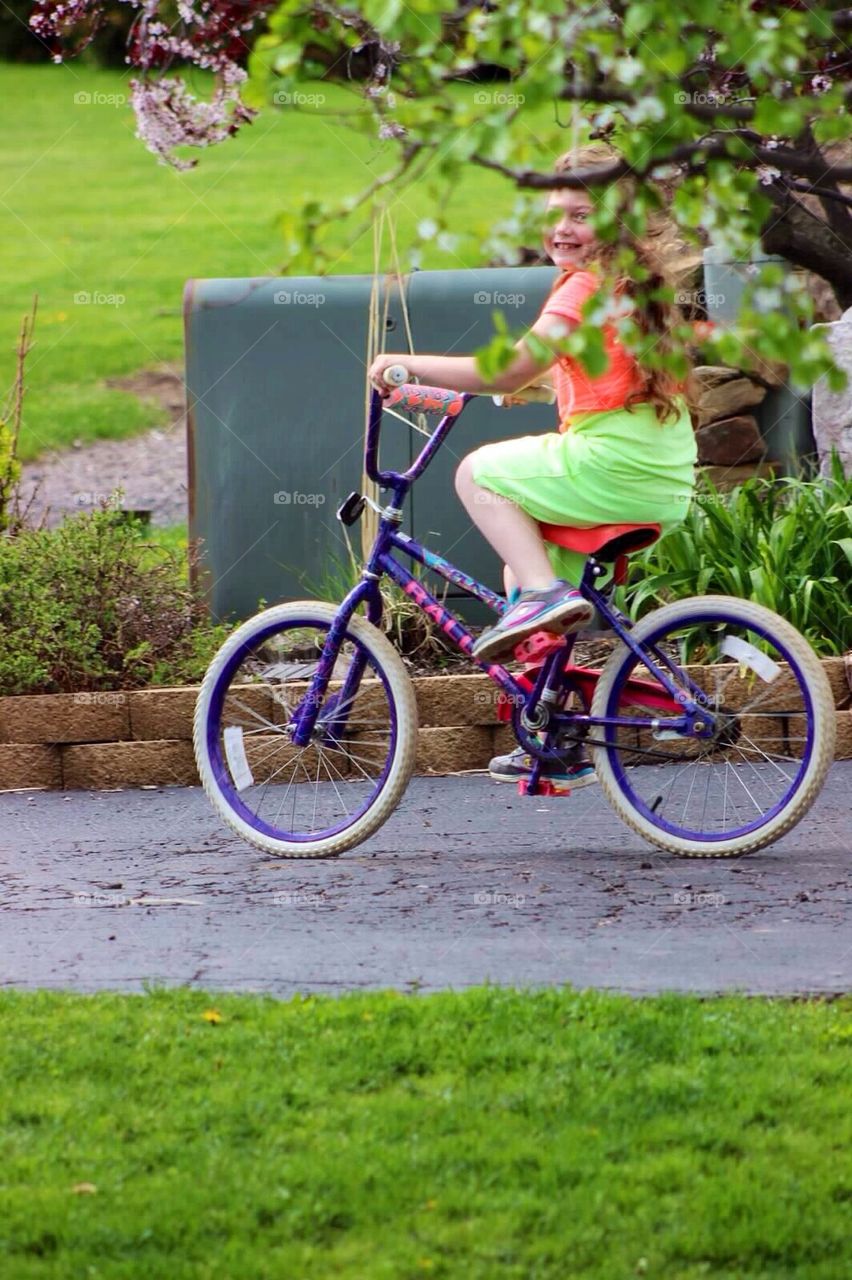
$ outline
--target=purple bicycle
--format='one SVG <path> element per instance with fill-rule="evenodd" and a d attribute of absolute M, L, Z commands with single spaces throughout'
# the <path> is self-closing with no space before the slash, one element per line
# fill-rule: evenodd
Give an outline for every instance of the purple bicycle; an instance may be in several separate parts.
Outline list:
<path fill-rule="evenodd" d="M 613 604 L 613 583 L 623 579 L 627 556 L 658 537 L 657 525 L 613 525 L 587 529 L 543 527 L 545 538 L 588 554 L 580 588 L 617 640 L 601 671 L 572 663 L 573 637 L 534 636 L 515 654 L 524 666 L 480 664 L 498 687 L 518 741 L 536 761 L 525 790 L 534 796 L 549 788 L 541 768 L 584 742 L 591 750 L 602 793 L 620 817 L 649 842 L 676 855 L 707 857 L 741 855 L 770 845 L 804 816 L 818 795 L 834 755 L 835 721 L 832 694 L 826 675 L 808 643 L 790 624 L 766 608 L 734 597 L 698 596 L 661 607 L 634 623 Z M 244 839 L 268 853 L 289 857 L 336 856 L 362 842 L 382 825 L 400 802 L 414 769 L 418 722 L 413 686 L 403 661 L 381 630 L 380 578 L 390 576 L 466 654 L 474 640 L 462 622 L 438 601 L 397 557 L 400 552 L 502 614 L 505 600 L 401 531 L 404 499 L 450 432 L 470 395 L 403 383 L 385 401 L 373 391 L 367 432 L 365 471 L 389 497 L 379 511 L 378 532 L 357 584 L 340 604 L 296 600 L 268 608 L 236 629 L 215 656 L 200 688 L 194 723 L 195 753 L 201 780 L 219 815 Z M 379 468 L 379 438 L 384 403 L 411 412 L 440 412 L 441 419 L 410 468 L 400 473 Z M 353 492 L 336 513 L 346 526 L 358 521 L 368 500 Z"/>

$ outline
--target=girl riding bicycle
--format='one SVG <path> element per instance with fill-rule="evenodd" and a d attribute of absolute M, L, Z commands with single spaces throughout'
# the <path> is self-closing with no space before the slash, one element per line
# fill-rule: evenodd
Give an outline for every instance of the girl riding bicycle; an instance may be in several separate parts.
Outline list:
<path fill-rule="evenodd" d="M 263 610 L 234 630 L 215 655 L 200 689 L 192 727 L 195 755 L 204 788 L 226 823 L 258 849 L 286 857 L 336 856 L 372 836 L 393 813 L 414 773 L 421 741 L 414 685 L 401 657 L 382 631 L 382 580 L 392 580 L 469 656 L 476 651 L 469 630 L 425 588 L 404 561 L 425 566 L 480 600 L 505 619 L 478 644 L 479 653 L 509 651 L 532 629 L 578 630 L 593 604 L 616 640 L 601 671 L 572 661 L 572 637 L 549 648 L 536 674 L 480 661 L 510 710 L 518 752 L 491 765 L 492 777 L 521 776 L 523 793 L 534 796 L 574 789 L 592 775 L 615 812 L 636 832 L 658 848 L 689 857 L 737 857 L 765 847 L 785 834 L 812 807 L 830 767 L 836 735 L 835 695 L 808 641 L 780 616 L 746 599 L 704 594 L 660 606 L 629 622 L 600 587 L 596 569 L 639 543 L 598 533 L 605 543 L 580 579 L 580 605 L 557 549 L 543 546 L 537 524 L 677 524 L 691 496 L 695 450 L 684 400 L 670 376 L 640 370 L 620 345 L 610 314 L 600 313 L 611 364 L 603 377 L 588 378 L 554 346 L 552 358 L 534 359 L 523 343 L 496 389 L 513 392 L 552 366 L 559 396 L 560 431 L 479 448 L 459 469 L 459 489 L 472 517 L 505 558 L 522 597 L 508 610 L 494 593 L 400 530 L 406 498 L 467 405 L 469 396 L 415 387 L 393 374 L 401 408 L 441 413 L 441 420 L 406 471 L 379 468 L 382 398 L 371 394 L 364 454 L 365 476 L 394 497 L 380 517 L 359 578 L 340 603 L 290 600 Z M 611 247 L 597 244 L 586 219 L 592 203 L 584 193 L 565 192 L 549 200 L 559 218 L 544 243 L 562 273 L 534 329 L 552 344 L 579 319 L 582 299 L 602 281 L 619 307 L 636 299 L 630 282 L 614 277 Z M 387 364 L 402 361 L 426 381 L 479 392 L 486 390 L 473 360 L 389 355 L 374 363 L 370 374 L 378 383 Z M 651 344 L 668 342 L 669 310 L 652 295 L 647 310 L 638 307 Z M 353 492 L 337 513 L 346 526 L 357 521 L 368 500 Z M 638 246 L 652 290 L 661 278 L 647 246 Z M 596 774 L 574 754 L 584 742 L 593 750 Z M 589 163 L 586 148 L 571 161 Z"/>
<path fill-rule="evenodd" d="M 619 340 L 614 322 L 604 323 L 602 334 L 609 363 L 605 372 L 595 378 L 554 346 L 581 321 L 583 304 L 599 290 L 610 295 L 613 316 L 631 314 L 660 351 L 668 348 L 676 311 L 662 300 L 644 300 L 666 282 L 665 271 L 652 245 L 625 232 L 614 242 L 599 241 L 588 219 L 595 205 L 589 190 L 564 188 L 548 196 L 544 250 L 561 272 L 531 332 L 539 340 L 532 352 L 525 337 L 516 344 L 516 354 L 508 369 L 488 386 L 470 356 L 383 354 L 374 360 L 368 376 L 387 395 L 383 374 L 390 365 L 401 363 L 421 382 L 466 392 L 517 392 L 551 372 L 557 395 L 559 430 L 482 446 L 463 459 L 456 474 L 456 490 L 475 525 L 504 560 L 506 591 L 512 607 L 476 641 L 472 655 L 482 662 L 503 659 L 525 638 L 540 629 L 564 635 L 587 626 L 594 614 L 591 606 L 567 579 L 577 565 L 563 549 L 542 539 L 538 523 L 584 527 L 611 522 L 658 523 L 665 533 L 684 519 L 692 493 L 697 452 L 692 424 L 681 386 L 671 374 L 659 368 L 643 370 Z M 556 162 L 556 172 L 611 164 L 619 156 L 609 145 L 596 143 L 565 154 Z M 630 244 L 648 275 L 637 300 L 637 285 L 615 271 L 615 256 L 623 243 Z M 594 775 L 585 765 L 574 783 Z M 540 359 L 542 343 L 552 351 Z M 510 774 L 520 776 L 523 761 Z"/>

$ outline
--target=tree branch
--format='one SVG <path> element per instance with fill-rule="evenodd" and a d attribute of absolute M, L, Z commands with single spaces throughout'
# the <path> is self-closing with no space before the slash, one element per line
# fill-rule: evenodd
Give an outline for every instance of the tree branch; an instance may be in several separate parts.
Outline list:
<path fill-rule="evenodd" d="M 821 203 L 826 200 L 838 202 L 852 210 L 852 195 L 845 195 L 836 188 L 829 188 L 813 185 L 793 179 L 786 179 L 786 185 L 793 190 L 800 193 L 814 195 L 820 198 Z M 823 204 L 825 211 L 828 216 L 828 208 Z"/>
<path fill-rule="evenodd" d="M 736 136 L 749 144 L 755 161 L 788 172 L 810 178 L 819 183 L 827 179 L 832 183 L 852 180 L 852 165 L 834 165 L 827 163 L 819 148 L 812 154 L 800 149 L 780 146 L 774 147 L 768 146 L 763 136 L 750 129 L 729 130 L 731 136 Z M 686 147 L 694 144 L 682 144 Z"/>
<path fill-rule="evenodd" d="M 644 166 L 635 166 L 624 160 L 591 169 L 577 169 L 558 174 L 546 174 L 535 171 L 512 168 L 477 154 L 471 157 L 472 162 L 508 177 L 520 188 L 546 191 L 567 188 L 578 188 L 604 185 L 628 176 L 641 180 L 663 167 L 688 163 L 695 157 L 706 159 L 729 156 L 724 137 L 711 136 L 680 144 L 664 155 L 654 157 Z M 773 147 L 767 146 L 763 137 L 750 129 L 729 130 L 729 136 L 739 137 L 750 145 L 754 162 L 776 168 L 781 171 L 813 179 L 818 183 L 852 180 L 852 165 L 829 165 L 820 154 L 810 155 L 803 151 L 781 146 Z"/>
<path fill-rule="evenodd" d="M 574 86 L 565 84 L 559 93 L 560 100 L 582 102 L 592 102 L 604 105 L 621 104 L 629 106 L 635 104 L 637 100 L 635 95 L 611 85 L 592 85 Z M 754 114 L 754 106 L 736 103 L 726 104 L 720 101 L 718 105 L 707 103 L 684 103 L 687 113 L 697 119 L 710 122 L 718 118 L 737 120 L 745 122 L 751 120 Z M 673 83 L 683 86 L 683 91 L 688 94 L 692 92 L 687 88 L 688 77 L 683 77 Z M 712 90 L 707 90 L 707 96 L 711 94 Z"/>
<path fill-rule="evenodd" d="M 776 184 L 767 190 L 776 203 L 761 231 L 761 243 L 765 252 L 779 255 L 796 265 L 814 272 L 830 283 L 839 304 L 844 310 L 852 306 L 852 218 L 845 233 L 841 235 L 787 191 L 786 185 Z"/>
<path fill-rule="evenodd" d="M 711 122 L 717 118 L 729 119 L 743 121 L 750 121 L 754 115 L 754 107 L 750 105 L 733 103 L 728 105 L 717 105 L 694 103 L 687 103 L 685 108 L 688 114 L 699 120 Z"/>
<path fill-rule="evenodd" d="M 829 178 L 817 184 L 810 184 L 786 179 L 788 186 L 803 193 L 817 195 L 824 214 L 829 224 L 842 239 L 849 232 L 849 216 L 847 209 L 852 207 L 852 198 L 844 196 L 836 182 Z M 822 150 L 814 135 L 811 124 L 807 123 L 803 132 L 803 141 L 813 156 L 826 160 Z"/>
<path fill-rule="evenodd" d="M 560 91 L 558 96 L 560 100 L 584 102 L 594 102 L 602 104 L 621 103 L 632 106 L 636 100 L 633 94 L 621 90 L 617 87 L 602 85 L 594 86 L 590 85 L 574 86 L 565 84 Z"/>
<path fill-rule="evenodd" d="M 705 159 L 721 157 L 727 154 L 724 138 L 709 138 L 679 145 L 664 155 L 652 158 L 644 166 L 635 166 L 624 160 L 590 168 L 579 168 L 556 174 L 511 168 L 478 154 L 470 156 L 472 162 L 510 178 L 520 188 L 548 191 L 569 188 L 573 189 L 605 185 L 629 176 L 639 179 L 647 178 L 657 169 L 689 162 L 697 156 Z"/>

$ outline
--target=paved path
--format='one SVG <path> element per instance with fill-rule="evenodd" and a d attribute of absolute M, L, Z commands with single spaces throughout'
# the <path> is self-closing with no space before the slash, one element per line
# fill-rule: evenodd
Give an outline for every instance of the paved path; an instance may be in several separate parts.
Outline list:
<path fill-rule="evenodd" d="M 199 788 L 113 792 L 16 794 L 0 796 L 0 863 L 5 887 L 0 905 L 0 986 L 138 990 L 149 982 L 289 994 L 299 991 L 339 992 L 376 986 L 429 990 L 491 981 L 515 985 L 566 983 L 636 992 L 744 990 L 763 993 L 834 992 L 852 989 L 852 763 L 835 764 L 820 801 L 803 823 L 773 848 L 740 861 L 681 861 L 648 848 L 613 816 L 594 787 L 565 800 L 525 800 L 480 776 L 414 780 L 403 807 L 366 845 L 336 861 L 292 862 L 263 857 L 221 827 Z"/>
<path fill-rule="evenodd" d="M 43 515 L 50 526 L 59 523 L 66 516 L 95 508 L 103 501 L 109 501 L 116 488 L 124 490 L 120 505 L 128 509 L 150 509 L 152 525 L 169 525 L 187 521 L 187 474 L 185 400 L 181 372 L 177 366 L 164 365 L 126 377 L 107 380 L 107 385 L 133 392 L 162 406 L 169 420 L 161 427 L 124 439 L 107 439 L 47 453 L 23 466 L 21 495 L 24 506 L 32 498 L 29 520 L 35 524 Z"/>

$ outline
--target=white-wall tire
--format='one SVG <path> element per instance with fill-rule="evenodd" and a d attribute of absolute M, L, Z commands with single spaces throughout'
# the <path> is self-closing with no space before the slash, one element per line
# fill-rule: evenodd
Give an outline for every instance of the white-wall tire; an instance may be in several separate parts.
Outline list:
<path fill-rule="evenodd" d="M 684 857 L 716 858 L 737 856 L 757 851 L 776 841 L 804 817 L 817 797 L 834 758 L 836 727 L 834 703 L 828 678 L 811 646 L 792 625 L 765 607 L 746 600 L 722 596 L 700 596 L 667 605 L 645 616 L 632 628 L 632 638 L 641 642 L 665 625 L 689 622 L 701 606 L 720 607 L 746 625 L 753 623 L 777 637 L 800 668 L 812 700 L 814 745 L 805 773 L 789 803 L 760 829 L 712 842 L 684 839 L 660 828 L 632 805 L 618 782 L 609 746 L 593 746 L 592 751 L 601 789 L 611 807 L 627 825 L 654 846 Z M 592 716 L 605 717 L 611 695 L 624 666 L 633 656 L 627 646 L 620 643 L 610 656 L 598 682 L 591 708 Z M 592 736 L 599 737 L 602 731 L 592 728 Z"/>
<path fill-rule="evenodd" d="M 311 858 L 336 856 L 361 843 L 381 827 L 397 806 L 408 784 L 414 768 L 418 733 L 417 707 L 412 683 L 400 656 L 384 635 L 363 617 L 353 615 L 347 627 L 347 635 L 360 643 L 382 673 L 396 713 L 396 734 L 390 766 L 383 784 L 367 810 L 355 818 L 350 826 L 329 836 L 312 841 L 277 839 L 256 830 L 233 809 L 219 787 L 208 747 L 208 722 L 213 694 L 223 673 L 236 654 L 257 633 L 276 623 L 284 627 L 289 623 L 302 622 L 330 625 L 339 611 L 339 606 L 317 601 L 296 601 L 272 607 L 250 619 L 232 633 L 214 657 L 201 685 L 194 713 L 193 742 L 200 780 L 214 808 L 226 824 L 249 843 L 267 853 L 288 858 Z"/>

